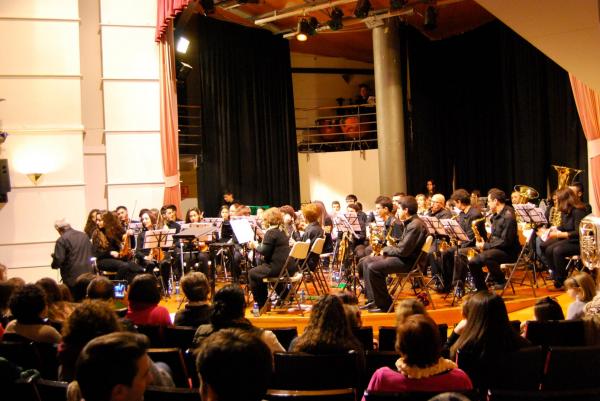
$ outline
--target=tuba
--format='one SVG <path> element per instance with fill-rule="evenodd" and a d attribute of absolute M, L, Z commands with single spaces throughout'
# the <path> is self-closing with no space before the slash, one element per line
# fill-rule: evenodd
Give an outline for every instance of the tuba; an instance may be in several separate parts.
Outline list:
<path fill-rule="evenodd" d="M 558 183 L 557 190 L 565 188 L 571 184 L 577 175 L 584 171 L 583 170 L 567 167 L 555 165 L 551 165 L 553 166 L 557 173 Z M 550 216 L 550 224 L 553 226 L 560 226 L 561 222 L 561 213 L 558 209 L 558 205 L 553 205 L 552 212 Z"/>
<path fill-rule="evenodd" d="M 591 270 L 600 267 L 600 239 L 598 235 L 600 232 L 600 218 L 590 215 L 582 219 L 579 226 L 580 255 L 584 266 Z"/>
<path fill-rule="evenodd" d="M 539 195 L 538 191 L 531 187 L 524 185 L 515 185 L 514 187 L 514 191 L 518 192 L 520 196 L 519 199 L 519 204 L 525 204 L 532 200 L 536 199 L 540 196 Z"/>

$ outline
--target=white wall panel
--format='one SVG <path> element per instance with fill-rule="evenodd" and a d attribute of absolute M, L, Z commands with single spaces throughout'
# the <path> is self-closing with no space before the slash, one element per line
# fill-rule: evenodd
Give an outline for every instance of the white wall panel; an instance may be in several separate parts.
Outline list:
<path fill-rule="evenodd" d="M 110 131 L 159 131 L 160 127 L 159 110 L 160 112 L 159 93 L 159 83 L 154 81 L 104 81 L 105 130 Z"/>
<path fill-rule="evenodd" d="M 107 133 L 106 138 L 107 176 L 109 184 L 130 183 L 150 183 L 163 182 L 162 159 L 161 152 L 160 133 L 137 133 L 133 134 L 115 133 Z"/>
<path fill-rule="evenodd" d="M 157 4 L 156 0 L 101 0 L 101 24 L 108 24 L 135 25 L 150 25 L 155 26 L 157 18 Z"/>
<path fill-rule="evenodd" d="M 0 230 L 0 245 L 46 241 L 53 241 L 58 237 L 54 227 L 54 221 L 63 217 L 67 218 L 75 228 L 82 229 L 87 215 L 85 208 L 85 186 L 78 187 L 58 187 L 15 189 L 8 193 L 9 201 L 0 210 L 0 220 L 2 227 L 11 228 Z"/>
<path fill-rule="evenodd" d="M 8 159 L 12 187 L 29 187 L 34 185 L 26 175 L 32 173 L 44 173 L 39 182 L 40 185 L 79 185 L 84 183 L 83 165 L 82 134 L 59 133 L 51 134 L 17 134 L 10 135 L 0 150 L 1 157 Z"/>
<path fill-rule="evenodd" d="M 0 37 L 5 39 L 0 42 L 0 52 L 2 59 L 0 66 L 0 75 L 80 75 L 79 60 L 79 24 L 77 20 L 72 22 L 5 20 L 0 20 Z M 5 38 L 19 38 L 19 40 L 9 40 Z"/>
<path fill-rule="evenodd" d="M 0 245 L 0 261 L 10 269 L 17 268 L 39 267 L 44 266 L 51 266 L 51 254 L 54 250 L 55 240 L 59 237 L 58 233 L 54 230 L 54 237 L 46 243 L 27 244 L 17 245 Z"/>
<path fill-rule="evenodd" d="M 158 56 L 158 49 L 154 40 L 155 34 L 155 28 L 136 28 L 126 27 L 104 26 L 102 29 L 102 52 L 103 74 L 104 78 L 144 78 L 159 79 Z"/>
<path fill-rule="evenodd" d="M 142 208 L 159 208 L 163 205 L 164 191 L 164 185 L 160 184 L 145 184 L 141 185 L 108 185 L 108 198 L 109 208 L 113 209 L 120 205 L 125 205 L 131 212 L 135 208 L 135 215 L 137 215 Z"/>
<path fill-rule="evenodd" d="M 0 16 L 7 18 L 36 18 L 59 19 L 76 19 L 79 17 L 78 12 L 78 0 L 0 0 Z"/>
<path fill-rule="evenodd" d="M 0 120 L 5 130 L 15 129 L 58 128 L 64 129 L 69 128 L 81 128 L 81 103 L 80 78 L 72 78 L 55 79 L 47 78 L 22 78 L 18 79 L 0 78 L 0 95 L 7 100 L 0 103 Z"/>
<path fill-rule="evenodd" d="M 46 267 L 26 268 L 8 269 L 8 277 L 20 277 L 24 279 L 27 283 L 34 283 L 38 280 L 42 278 L 49 277 L 54 279 L 58 281 L 60 276 L 57 270 L 53 270 L 50 266 L 46 266 Z"/>

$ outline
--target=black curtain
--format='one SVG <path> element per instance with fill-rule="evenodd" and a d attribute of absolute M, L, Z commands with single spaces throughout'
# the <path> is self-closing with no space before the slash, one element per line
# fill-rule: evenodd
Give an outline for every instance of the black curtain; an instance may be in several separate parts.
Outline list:
<path fill-rule="evenodd" d="M 191 74 L 199 74 L 199 79 L 192 79 L 196 86 L 187 91 L 199 91 L 202 110 L 202 153 L 199 159 L 198 179 L 199 185 L 199 202 L 208 215 L 216 214 L 222 202 L 222 194 L 225 189 L 231 190 L 237 199 L 248 205 L 266 205 L 279 206 L 284 204 L 299 205 L 299 183 L 291 69 L 288 41 L 263 30 L 248 28 L 200 16 L 197 20 L 197 64 Z"/>
<path fill-rule="evenodd" d="M 567 72 L 498 20 L 463 35 L 433 43 L 409 27 L 405 27 L 402 33 L 406 38 L 407 46 L 406 59 L 410 73 L 410 112 L 406 121 L 406 149 L 408 188 L 411 193 L 421 192 L 427 179 L 433 178 L 441 192 L 450 195 L 452 188 L 453 171 L 455 170 L 457 188 L 480 189 L 484 194 L 490 187 L 498 187 L 509 193 L 516 184 L 532 185 L 545 197 L 548 178 L 553 189 L 557 185 L 556 175 L 550 165 L 556 164 L 585 169 L 587 165 L 586 141 L 580 124 Z M 587 174 L 578 178 L 587 183 Z"/>

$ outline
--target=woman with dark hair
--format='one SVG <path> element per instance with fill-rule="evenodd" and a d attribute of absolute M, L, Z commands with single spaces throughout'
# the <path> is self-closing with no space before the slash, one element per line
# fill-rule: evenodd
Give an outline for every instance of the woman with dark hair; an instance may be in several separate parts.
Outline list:
<path fill-rule="evenodd" d="M 471 390 L 473 386 L 467 374 L 457 367 L 455 363 L 441 356 L 442 346 L 438 327 L 430 317 L 420 314 L 410 316 L 398 325 L 395 347 L 400 356 L 396 363 L 397 371 L 386 367 L 378 369 L 373 375 L 366 391 L 395 392 L 438 392 Z"/>
<path fill-rule="evenodd" d="M 50 321 L 57 322 L 64 322 L 69 315 L 73 312 L 74 306 L 69 302 L 63 301 L 60 286 L 51 278 L 42 278 L 35 283 L 45 291 L 47 306 L 48 309 L 47 316 Z"/>
<path fill-rule="evenodd" d="M 45 293 L 39 286 L 32 284 L 28 284 L 18 289 L 10 297 L 9 305 L 12 315 L 15 319 L 8 324 L 5 330 L 4 339 L 9 334 L 15 334 L 31 341 L 46 343 L 58 343 L 61 337 L 58 331 L 50 325 L 45 324 L 44 320 L 47 311 L 47 307 Z"/>
<path fill-rule="evenodd" d="M 295 211 L 293 207 L 289 205 L 283 205 L 279 209 L 283 216 L 283 230 L 287 235 L 290 238 L 296 241 L 300 240 L 300 234 L 296 225 L 296 216 Z"/>
<path fill-rule="evenodd" d="M 97 216 L 100 211 L 99 209 L 92 209 L 89 213 L 85 224 L 84 231 L 91 240 L 92 236 L 92 235 L 94 231 L 97 227 Z"/>
<path fill-rule="evenodd" d="M 205 339 L 213 333 L 222 329 L 235 328 L 255 333 L 260 336 L 263 341 L 273 353 L 278 352 L 285 352 L 285 350 L 281 345 L 272 331 L 260 329 L 252 325 L 250 321 L 244 317 L 246 305 L 244 293 L 242 289 L 236 285 L 226 285 L 217 292 L 213 299 L 212 312 L 210 318 L 210 323 L 199 326 L 194 336 L 193 342 L 195 347 L 199 347 Z"/>
<path fill-rule="evenodd" d="M 159 304 L 161 298 L 158 280 L 154 275 L 145 273 L 136 276 L 130 284 L 128 292 L 128 299 L 129 303 L 126 318 L 137 325 L 151 325 L 168 326 L 172 325 L 171 319 L 167 309 Z"/>
<path fill-rule="evenodd" d="M 312 354 L 327 354 L 346 353 L 352 350 L 356 351 L 360 356 L 363 352 L 362 346 L 358 340 L 353 335 L 342 304 L 339 297 L 329 294 L 321 297 L 317 303 L 313 307 L 308 324 L 303 334 L 292 341 L 290 345 L 290 352 L 304 352 Z"/>
<path fill-rule="evenodd" d="M 123 237 L 125 233 L 118 220 L 112 212 L 108 211 L 103 211 L 98 213 L 97 218 L 97 226 L 92 235 L 93 254 L 97 259 L 98 268 L 105 271 L 116 272 L 118 280 L 126 280 L 130 282 L 136 274 L 143 272 L 143 268 L 133 263 L 124 261 L 119 258 Z"/>
<path fill-rule="evenodd" d="M 581 221 L 587 214 L 585 204 L 582 203 L 571 189 L 568 187 L 557 191 L 556 195 L 557 199 L 557 206 L 561 213 L 561 225 L 555 228 L 545 229 L 539 229 L 537 233 L 538 237 L 547 239 L 541 244 L 542 256 L 542 261 L 553 270 L 554 278 L 554 284 L 557 289 L 561 289 L 566 278 L 567 257 L 579 254 L 580 250 L 579 243 L 579 225 Z"/>
<path fill-rule="evenodd" d="M 201 221 L 203 217 L 203 214 L 198 207 L 192 207 L 186 212 L 185 223 L 189 224 L 190 223 L 196 223 Z"/>
<path fill-rule="evenodd" d="M 151 249 L 144 249 L 145 236 L 147 232 L 155 229 L 157 223 L 158 213 L 155 212 L 148 209 L 142 209 L 140 212 L 139 217 L 142 224 L 142 229 L 138 235 L 135 242 L 136 244 L 134 256 L 136 263 L 143 268 L 148 273 L 152 273 L 156 265 L 156 263 L 161 261 L 154 260 Z"/>

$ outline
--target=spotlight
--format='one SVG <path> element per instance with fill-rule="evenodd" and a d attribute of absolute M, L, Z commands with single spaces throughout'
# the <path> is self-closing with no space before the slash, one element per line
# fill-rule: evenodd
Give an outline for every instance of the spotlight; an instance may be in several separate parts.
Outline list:
<path fill-rule="evenodd" d="M 214 2 L 214 0 L 200 0 L 201 5 L 204 10 L 204 14 L 206 15 L 209 14 L 214 13 L 215 9 Z"/>
<path fill-rule="evenodd" d="M 436 9 L 432 6 L 428 6 L 424 18 L 424 25 L 423 25 L 425 30 L 434 30 L 437 26 L 437 15 L 438 13 Z"/>
<path fill-rule="evenodd" d="M 179 61 L 177 62 L 176 79 L 176 80 L 181 82 L 185 81 L 190 73 L 193 69 L 194 68 L 190 65 L 186 63 Z"/>
<path fill-rule="evenodd" d="M 177 52 L 182 54 L 186 54 L 190 41 L 184 37 L 180 37 L 178 41 L 176 46 L 176 50 Z"/>
<path fill-rule="evenodd" d="M 303 18 L 299 21 L 297 29 L 297 33 L 296 38 L 300 41 L 307 41 L 308 36 L 312 36 L 316 34 L 316 30 L 319 26 L 318 20 L 314 17 L 310 17 L 309 19 Z"/>
<path fill-rule="evenodd" d="M 390 0 L 390 8 L 391 10 L 395 10 L 403 8 L 408 2 L 408 0 Z"/>
<path fill-rule="evenodd" d="M 354 11 L 354 15 L 358 18 L 365 18 L 369 15 L 368 14 L 371 9 L 371 5 L 369 0 L 358 0 Z"/>
<path fill-rule="evenodd" d="M 343 28 L 342 17 L 343 19 L 343 12 L 340 8 L 336 7 L 335 6 L 332 10 L 330 15 L 331 19 L 328 23 L 329 26 L 331 30 L 335 31 Z"/>

